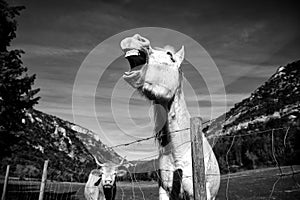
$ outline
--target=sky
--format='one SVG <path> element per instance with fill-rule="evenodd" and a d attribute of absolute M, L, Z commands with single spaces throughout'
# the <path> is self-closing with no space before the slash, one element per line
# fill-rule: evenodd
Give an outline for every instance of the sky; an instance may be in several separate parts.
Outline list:
<path fill-rule="evenodd" d="M 247 97 L 273 74 L 278 67 L 299 59 L 300 45 L 299 9 L 294 1 L 214 1 L 198 1 L 118 0 L 89 0 L 85 1 L 77 0 L 45 0 L 41 1 L 33 0 L 9 0 L 10 5 L 22 5 L 26 7 L 18 18 L 17 38 L 12 42 L 11 49 L 18 48 L 23 49 L 25 53 L 22 58 L 24 65 L 28 67 L 28 73 L 37 75 L 34 87 L 42 89 L 39 94 L 41 99 L 36 109 L 76 123 L 97 133 L 103 142 L 109 146 L 120 144 L 151 136 L 153 125 L 152 112 L 150 104 L 124 82 L 121 75 L 128 70 L 128 64 L 122 56 L 117 56 L 118 52 L 109 55 L 110 49 L 119 48 L 119 40 L 108 41 L 103 49 L 103 42 L 121 32 L 142 27 L 160 27 L 180 32 L 188 36 L 200 44 L 209 55 L 215 64 L 223 81 L 226 94 L 226 110 L 230 109 L 234 104 Z M 192 116 L 200 115 L 206 121 L 224 113 L 223 100 L 220 90 L 210 91 L 206 81 L 206 76 L 197 74 L 190 62 L 185 60 L 182 65 L 183 71 L 186 79 L 184 83 L 187 103 Z M 156 154 L 157 144 L 152 140 L 121 148 L 116 148 L 117 153 L 130 159 L 143 159 Z M 155 40 L 150 42 L 156 46 L 162 46 L 170 40 L 177 51 L 181 45 L 186 45 L 186 56 L 192 55 L 194 51 L 188 44 L 177 44 L 175 39 L 163 32 L 150 32 L 144 34 Z M 79 74 L 85 65 L 94 66 L 91 70 L 85 69 L 85 75 L 80 84 L 78 106 L 74 111 L 74 86 Z M 114 61 L 106 66 L 102 64 L 112 59 Z M 88 59 L 92 52 L 96 52 L 93 59 Z M 86 109 L 86 106 L 93 104 L 93 110 Z M 217 74 L 210 73 L 209 76 L 212 80 Z M 89 92 L 95 87 L 93 95 Z M 100 71 L 104 72 L 98 77 Z"/>

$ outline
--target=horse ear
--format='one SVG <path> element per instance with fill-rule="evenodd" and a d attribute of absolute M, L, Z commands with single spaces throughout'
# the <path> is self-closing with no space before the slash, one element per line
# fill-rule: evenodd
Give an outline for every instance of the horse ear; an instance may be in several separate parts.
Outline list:
<path fill-rule="evenodd" d="M 180 50 L 175 54 L 178 59 L 179 63 L 181 64 L 184 58 L 184 53 L 185 55 L 184 50 L 184 46 L 182 46 Z"/>

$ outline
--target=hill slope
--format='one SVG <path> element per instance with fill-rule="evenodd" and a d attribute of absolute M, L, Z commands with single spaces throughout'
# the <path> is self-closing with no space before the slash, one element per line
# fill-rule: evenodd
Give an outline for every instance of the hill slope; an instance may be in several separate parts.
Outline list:
<path fill-rule="evenodd" d="M 12 175 L 19 176 L 23 176 L 40 177 L 44 161 L 45 160 L 49 159 L 48 176 L 51 179 L 67 181 L 85 181 L 86 178 L 91 169 L 97 167 L 92 155 L 96 156 L 100 162 L 112 161 L 116 163 L 120 162 L 121 158 L 120 156 L 101 142 L 98 135 L 82 127 L 61 119 L 57 117 L 49 115 L 39 111 L 35 110 L 32 112 L 27 114 L 27 118 L 22 120 L 25 128 L 23 131 L 15 133 L 16 140 L 11 147 L 11 156 L 4 158 L 1 163 L 1 171 L 4 171 L 6 164 L 11 164 Z"/>
<path fill-rule="evenodd" d="M 285 66 L 281 66 L 263 85 L 258 88 L 247 98 L 238 103 L 225 114 L 214 120 L 207 126 L 203 130 L 206 135 L 209 139 L 219 138 L 214 148 L 220 163 L 224 167 L 226 158 L 225 157 L 232 141 L 233 137 L 227 137 L 225 136 L 244 135 L 250 136 L 237 137 L 233 144 L 231 152 L 228 156 L 232 159 L 231 165 L 235 165 L 253 168 L 266 165 L 271 165 L 275 163 L 273 154 L 274 152 L 281 165 L 295 163 L 299 160 L 299 139 L 300 101 L 300 61 L 296 61 Z M 272 143 L 272 131 L 274 138 Z"/>
<path fill-rule="evenodd" d="M 276 73 L 271 76 L 263 85 L 258 88 L 247 98 L 236 104 L 230 111 L 213 121 L 205 132 L 210 136 L 213 135 L 228 134 L 233 133 L 254 123 L 267 121 L 273 118 L 297 118 L 300 110 L 300 61 L 298 61 L 285 66 L 279 67 Z M 219 129 L 220 125 L 223 129 Z"/>

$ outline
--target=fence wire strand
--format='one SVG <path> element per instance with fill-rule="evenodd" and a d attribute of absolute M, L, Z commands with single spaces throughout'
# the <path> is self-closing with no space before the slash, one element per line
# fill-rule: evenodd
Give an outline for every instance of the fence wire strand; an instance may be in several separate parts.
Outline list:
<path fill-rule="evenodd" d="M 231 135 L 224 134 L 222 135 L 206 136 L 208 139 L 221 138 L 225 137 L 228 138 L 236 137 L 240 136 L 242 137 L 252 135 L 268 132 L 272 130 L 278 130 L 287 129 L 285 128 L 277 128 L 273 129 L 270 129 L 261 131 L 246 133 L 248 134 Z M 107 147 L 111 149 L 122 147 L 125 146 L 133 145 L 131 144 L 139 143 L 145 141 L 149 141 L 147 140 L 153 139 L 157 136 L 154 135 L 149 137 L 148 137 L 136 140 L 135 140 L 131 142 L 120 144 L 113 146 Z M 183 131 L 190 130 L 190 128 L 185 128 L 183 129 L 177 130 L 169 132 L 169 134 L 171 134 L 178 133 Z"/>

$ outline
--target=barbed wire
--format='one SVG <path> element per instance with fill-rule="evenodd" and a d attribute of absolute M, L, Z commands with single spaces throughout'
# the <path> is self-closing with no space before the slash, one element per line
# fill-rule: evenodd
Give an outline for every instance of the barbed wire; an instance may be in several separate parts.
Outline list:
<path fill-rule="evenodd" d="M 128 143 L 118 144 L 118 145 L 107 147 L 111 149 L 112 149 L 123 146 L 126 146 L 137 143 L 144 141 L 146 141 L 154 138 L 157 136 L 152 136 L 145 138 L 136 140 Z"/>
<path fill-rule="evenodd" d="M 221 135 L 207 136 L 208 139 L 212 139 L 225 137 L 229 138 L 236 137 L 241 137 L 258 134 L 268 132 L 273 130 L 290 129 L 288 128 L 284 128 L 280 127 L 282 128 L 277 128 L 260 131 L 247 133 L 245 134 L 233 135 L 229 135 L 225 134 Z M 133 144 L 138 143 L 152 139 L 156 138 L 156 136 L 154 135 L 149 137 L 136 140 L 131 142 L 120 144 L 113 146 L 107 147 L 111 149 L 112 149 L 124 146 L 128 146 Z M 169 132 L 169 134 L 172 134 L 188 130 L 190 130 L 190 128 L 186 128 L 182 129 Z M 207 124 L 210 121 L 206 121 Z M 288 133 L 288 130 L 287 131 Z"/>
<path fill-rule="evenodd" d="M 290 127 L 286 128 L 276 128 L 260 131 L 250 133 L 246 134 L 232 135 L 222 135 L 216 136 L 213 138 L 218 138 L 225 137 L 230 138 L 241 137 L 258 134 L 267 132 L 276 130 L 280 130 L 285 129 L 289 130 Z M 123 146 L 127 146 L 136 143 L 141 142 L 140 140 L 136 140 L 136 141 L 131 142 L 110 147 L 110 148 L 114 148 Z M 145 157 L 135 160 L 136 161 L 142 161 L 159 156 L 158 152 L 157 154 Z M 186 129 L 177 130 L 169 133 L 175 133 L 187 130 L 191 129 L 190 128 L 184 128 Z M 180 147 L 180 146 L 185 144 L 191 142 L 191 140 L 189 140 L 173 148 L 174 149 Z M 146 140 L 150 138 L 150 139 L 155 137 L 156 136 L 152 136 L 147 138 L 142 139 L 142 141 Z M 285 135 L 285 139 L 286 139 L 288 131 L 287 133 L 286 131 Z M 167 152 L 170 153 L 171 153 L 172 149 L 171 149 Z"/>
<path fill-rule="evenodd" d="M 288 132 L 288 131 L 290 127 L 286 128 L 276 128 L 260 131 L 252 132 L 247 134 L 231 135 L 222 135 L 216 136 L 216 138 L 223 137 L 227 137 L 229 138 L 234 137 L 232 138 L 239 137 L 247 136 L 251 135 L 263 133 L 267 132 L 272 131 L 272 137 L 274 137 L 274 130 L 278 130 L 287 129 L 287 132 L 285 133 L 284 140 L 286 140 Z M 156 155 L 153 155 L 141 158 L 135 161 L 143 161 L 147 160 L 151 158 L 156 158 L 160 155 L 158 154 L 154 154 Z M 191 129 L 189 128 L 184 128 L 186 129 L 177 130 L 170 133 L 173 133 L 180 132 L 186 130 Z M 128 144 L 128 143 L 124 145 L 124 144 L 117 145 L 119 146 L 117 147 L 122 146 L 129 145 L 140 141 L 135 141 Z M 281 176 L 283 174 L 278 163 L 276 165 L 278 168 Z M 230 146 L 231 146 L 228 151 L 227 154 L 229 153 L 232 146 L 233 146 L 234 140 L 235 139 L 233 139 Z M 272 152 L 275 152 L 274 151 L 274 140 L 272 143 Z M 174 148 L 177 148 L 183 144 L 191 142 L 192 141 L 187 141 L 182 144 Z M 273 153 L 273 158 L 275 159 L 275 163 L 277 161 L 274 153 Z M 165 171 L 169 171 L 171 170 L 161 169 L 160 170 Z M 151 136 L 151 137 L 148 138 L 154 138 L 156 136 Z M 147 172 L 153 172 L 151 171 L 145 171 L 145 174 Z M 229 165 L 228 160 L 227 158 L 227 165 Z M 146 138 L 142 140 L 144 140 L 149 139 L 147 138 Z M 292 173 L 291 175 L 295 174 L 296 173 Z M 140 173 L 144 173 L 144 172 L 138 172 Z M 229 172 L 230 175 L 230 170 L 228 170 Z M 172 151 L 171 149 L 170 152 Z M 206 174 L 209 175 L 211 174 Z M 284 142 L 285 144 L 285 141 Z"/>
<path fill-rule="evenodd" d="M 126 146 L 137 143 L 144 141 L 145 141 L 156 138 L 156 136 L 155 135 L 145 138 L 139 139 L 131 142 L 120 144 L 113 146 L 107 147 L 111 149 L 112 149 L 123 146 Z M 169 134 L 171 134 L 180 132 L 191 129 L 189 128 L 185 128 L 183 129 L 177 130 L 169 132 Z"/>
<path fill-rule="evenodd" d="M 156 136 L 154 135 L 149 137 L 143 138 L 135 136 L 132 136 L 123 132 L 123 134 L 129 137 L 134 138 L 139 138 L 136 140 L 131 142 L 120 144 L 113 146 L 109 146 L 108 148 L 112 149 L 117 148 L 122 146 L 126 146 L 137 143 L 145 141 L 156 138 Z M 169 134 L 171 134 L 187 130 L 191 129 L 189 128 L 186 128 L 182 129 L 169 132 Z M 204 122 L 203 121 L 202 125 L 206 124 L 212 121 L 210 120 L 208 120 Z"/>

